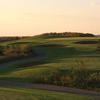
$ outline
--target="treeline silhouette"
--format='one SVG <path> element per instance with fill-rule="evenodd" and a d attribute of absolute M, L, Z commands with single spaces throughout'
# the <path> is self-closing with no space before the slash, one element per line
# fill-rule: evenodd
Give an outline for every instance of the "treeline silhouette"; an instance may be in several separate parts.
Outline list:
<path fill-rule="evenodd" d="M 94 37 L 96 36 L 90 33 L 84 33 L 72 32 L 64 32 L 60 33 L 54 32 L 50 32 L 52 33 L 44 33 L 41 35 L 46 36 L 59 36 L 72 37 Z"/>
<path fill-rule="evenodd" d="M 28 38 L 30 36 L 25 36 L 19 37 L 21 36 L 18 36 L 14 37 L 0 37 L 0 42 L 4 42 L 9 41 L 18 40 L 24 38 Z"/>

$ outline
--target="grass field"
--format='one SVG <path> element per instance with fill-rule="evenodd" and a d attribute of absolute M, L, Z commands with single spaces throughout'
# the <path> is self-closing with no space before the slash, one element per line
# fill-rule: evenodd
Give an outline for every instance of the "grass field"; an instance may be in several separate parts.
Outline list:
<path fill-rule="evenodd" d="M 34 77 L 39 74 L 46 74 L 50 73 L 51 70 L 55 68 L 59 68 L 61 69 L 68 70 L 72 68 L 72 67 L 76 67 L 78 66 L 76 62 L 77 61 L 83 61 L 88 69 L 90 70 L 88 71 L 95 71 L 93 72 L 100 71 L 100 51 L 97 50 L 97 44 L 77 44 L 74 42 L 83 41 L 87 41 L 89 40 L 94 41 L 98 41 L 100 38 L 98 37 L 83 37 L 65 38 L 51 38 L 43 36 L 36 36 L 38 37 L 29 38 L 16 41 L 12 42 L 7 42 L 0 44 L 3 45 L 7 45 L 12 43 L 21 42 L 28 42 L 32 43 L 33 47 L 36 51 L 41 51 L 47 54 L 49 56 L 47 56 L 42 59 L 36 59 L 34 60 L 38 62 L 42 61 L 46 63 L 42 64 L 36 65 L 31 66 L 33 65 L 23 68 L 22 69 L 20 64 L 19 63 L 20 67 L 18 68 L 16 68 L 16 65 L 14 65 L 8 68 L 1 70 L 0 71 L 0 78 L 6 79 L 21 80 L 19 81 L 33 82 Z"/>
<path fill-rule="evenodd" d="M 75 42 L 86 41 L 98 41 L 100 38 L 100 37 L 87 37 L 61 38 L 53 38 L 45 36 L 36 36 L 36 37 L 21 39 L 23 40 L 12 41 L 0 43 L 0 45 L 4 46 L 17 44 L 18 45 L 23 45 L 30 44 L 33 46 L 34 50 L 46 53 L 48 55 L 42 58 L 33 60 L 33 62 L 25 63 L 20 63 L 16 65 L 10 66 L 7 68 L 1 69 L 0 72 L 0 79 L 10 80 L 26 82 L 30 82 L 30 83 L 34 82 L 34 78 L 39 75 L 48 75 L 51 71 L 52 70 L 58 68 L 62 69 L 66 74 L 72 67 L 76 68 L 78 67 L 77 61 L 78 62 L 82 61 L 90 72 L 100 72 L 100 51 L 97 50 L 97 45 L 99 44 L 78 44 Z M 69 94 L 60 93 L 44 91 L 27 89 L 15 88 L 8 88 L 0 87 L 0 100 L 13 100 L 14 97 L 14 100 L 66 100 L 67 97 L 67 100 L 97 100 L 93 98 L 87 98 L 89 97 L 75 95 Z M 22 67 L 25 65 L 27 65 L 27 67 Z"/>
<path fill-rule="evenodd" d="M 13 88 L 7 87 L 9 88 L 5 87 L 0 87 L 0 100 L 99 100 L 94 98 L 89 97 L 81 96 L 70 94 L 61 93 L 59 92 L 60 93 L 55 92 L 51 92 L 39 90 L 28 89 L 18 88 Z"/>

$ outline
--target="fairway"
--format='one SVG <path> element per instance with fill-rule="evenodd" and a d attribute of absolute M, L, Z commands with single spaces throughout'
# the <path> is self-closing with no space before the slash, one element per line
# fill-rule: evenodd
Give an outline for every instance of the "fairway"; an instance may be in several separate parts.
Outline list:
<path fill-rule="evenodd" d="M 35 36 L 37 37 L 29 38 L 28 38 L 12 42 L 6 42 L 1 45 L 7 45 L 11 43 L 22 42 L 33 42 L 33 44 L 32 45 L 35 50 L 39 52 L 39 51 L 47 54 L 47 56 L 40 59 L 37 59 L 33 60 L 33 62 L 37 62 L 37 63 L 41 61 L 45 63 L 44 64 L 34 65 L 33 66 L 29 64 L 29 67 L 27 64 L 27 67 L 20 67 L 24 65 L 24 63 L 10 66 L 7 68 L 1 69 L 0 72 L 0 78 L 5 79 L 10 79 L 17 80 L 15 79 L 22 81 L 33 82 L 36 75 L 46 74 L 50 73 L 50 70 L 57 68 L 59 68 L 65 70 L 69 70 L 73 67 L 77 67 L 78 66 L 76 62 L 76 61 L 80 61 L 84 62 L 86 66 L 90 71 L 95 71 L 93 72 L 100 71 L 100 51 L 97 50 L 97 45 L 99 44 L 77 44 L 74 42 L 83 41 L 81 40 L 87 41 L 89 40 L 94 41 L 98 41 L 99 39 L 99 37 L 92 37 L 84 38 L 86 37 L 64 38 L 53 38 L 53 39 L 48 37 L 40 36 Z M 19 66 L 19 68 L 15 67 L 18 66 Z M 46 46 L 44 45 L 48 45 L 49 46 Z M 32 60 L 31 62 L 29 63 L 32 63 Z M 35 45 L 34 43 L 35 41 Z"/>

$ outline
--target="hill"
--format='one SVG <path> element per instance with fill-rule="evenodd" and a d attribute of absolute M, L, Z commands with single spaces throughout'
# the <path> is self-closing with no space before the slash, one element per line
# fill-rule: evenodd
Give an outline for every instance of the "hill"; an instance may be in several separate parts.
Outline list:
<path fill-rule="evenodd" d="M 0 70 L 0 79 L 4 80 L 15 81 L 26 83 L 30 83 L 41 84 L 39 83 L 46 84 L 51 84 L 63 86 L 68 87 L 72 87 L 85 89 L 95 91 L 100 91 L 100 60 L 100 50 L 98 50 L 98 41 L 100 38 L 100 37 L 62 37 L 62 36 L 58 38 L 59 37 L 52 37 L 48 35 L 41 35 L 32 37 L 26 38 L 24 38 L 19 40 L 13 41 L 8 41 L 0 43 L 0 45 L 6 48 L 7 46 L 7 49 L 10 45 L 10 48 L 14 47 L 14 49 L 18 47 L 24 47 L 31 46 L 33 50 L 37 53 L 38 53 L 38 57 L 42 52 L 43 56 L 45 53 L 46 55 L 39 58 L 35 58 L 30 61 L 27 59 L 29 59 L 26 55 L 26 59 L 25 62 L 19 63 L 16 61 L 17 63 L 15 64 L 12 62 L 17 59 L 11 59 L 11 61 L 13 64 L 9 64 L 11 65 Z M 3 55 L 0 55 L 1 59 L 0 60 L 2 59 Z M 7 61 L 5 61 L 6 66 L 7 65 Z M 79 71 L 79 68 L 83 68 L 81 69 Z M 10 59 L 10 56 L 7 58 Z M 20 60 L 19 58 L 16 60 Z M 23 58 L 24 57 L 20 58 L 23 59 Z M 0 66 L 1 68 L 1 63 Z"/>
<path fill-rule="evenodd" d="M 59 37 L 94 37 L 96 36 L 90 33 L 84 33 L 72 32 L 64 32 L 60 33 L 54 32 L 50 32 L 52 33 L 45 33 L 41 35 L 45 36 L 49 36 L 56 37 L 54 36 Z"/>

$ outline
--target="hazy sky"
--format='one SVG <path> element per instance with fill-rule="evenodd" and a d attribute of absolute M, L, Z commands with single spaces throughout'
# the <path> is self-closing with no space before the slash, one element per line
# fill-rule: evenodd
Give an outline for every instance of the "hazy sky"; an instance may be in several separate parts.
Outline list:
<path fill-rule="evenodd" d="M 67 31 L 82 32 L 90 32 L 98 34 L 100 34 L 100 0 L 0 0 L 0 36 L 11 35 L 31 35 L 38 34 L 46 32 L 63 32 Z"/>

